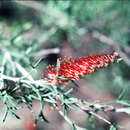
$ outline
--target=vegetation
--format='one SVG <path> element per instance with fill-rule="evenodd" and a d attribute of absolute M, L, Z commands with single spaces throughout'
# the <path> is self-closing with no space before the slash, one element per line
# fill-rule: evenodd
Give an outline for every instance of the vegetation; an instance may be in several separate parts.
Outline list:
<path fill-rule="evenodd" d="M 0 106 L 3 118 L 1 119 L 6 122 L 6 120 L 10 114 L 19 119 L 22 117 L 17 112 L 25 112 L 23 105 L 27 106 L 33 117 L 37 129 L 44 128 L 44 126 L 39 124 L 40 120 L 52 125 L 48 118 L 49 113 L 46 116 L 44 110 L 49 103 L 49 110 L 52 106 L 72 127 L 64 129 L 91 130 L 115 130 L 121 128 L 127 129 L 126 123 L 129 117 L 126 116 L 130 114 L 130 57 L 130 14 L 129 1 L 116 0 L 110 1 L 95 0 L 91 1 L 79 0 L 74 1 L 72 0 L 50 0 L 42 2 L 43 1 L 14 1 L 0 2 L 0 98 L 1 102 Z M 77 83 L 77 81 L 72 84 L 69 82 L 60 85 L 52 84 L 41 78 L 45 68 L 49 64 L 57 65 L 58 72 L 60 68 L 59 60 L 56 58 L 67 56 L 77 57 L 76 58 L 92 54 L 104 53 L 107 54 L 113 51 L 114 50 L 118 53 L 122 60 L 117 65 L 117 63 L 94 73 L 90 75 L 86 75 L 83 80 Z M 88 115 L 87 119 L 84 118 L 85 122 L 83 126 L 79 124 L 68 116 L 73 112 L 75 113 L 80 110 Z M 39 111 L 35 112 L 33 106 L 37 106 L 36 102 L 40 103 Z M 122 116 L 120 113 L 124 113 L 124 117 L 119 120 L 118 118 Z M 97 96 L 100 92 L 100 98 Z M 101 100 L 98 103 L 97 100 Z M 86 92 L 85 94 L 81 92 Z M 1 124 L 1 129 L 3 128 Z"/>

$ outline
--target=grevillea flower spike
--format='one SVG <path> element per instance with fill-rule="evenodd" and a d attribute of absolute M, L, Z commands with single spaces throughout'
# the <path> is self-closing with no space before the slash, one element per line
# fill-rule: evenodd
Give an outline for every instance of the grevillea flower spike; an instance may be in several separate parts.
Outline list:
<path fill-rule="evenodd" d="M 94 72 L 100 68 L 105 67 L 107 67 L 110 63 L 114 63 L 116 61 L 118 54 L 117 52 L 113 51 L 111 53 L 107 55 L 105 54 L 92 54 L 88 56 L 81 57 L 76 59 L 75 57 L 72 61 L 72 59 L 71 57 L 67 58 L 65 56 L 63 60 L 62 61 L 60 57 L 57 61 L 57 65 L 56 66 L 52 65 L 47 66 L 43 75 L 42 79 L 46 80 L 52 84 L 58 85 L 60 83 L 64 83 L 70 81 L 81 79 L 84 76 L 88 74 L 90 74 Z"/>

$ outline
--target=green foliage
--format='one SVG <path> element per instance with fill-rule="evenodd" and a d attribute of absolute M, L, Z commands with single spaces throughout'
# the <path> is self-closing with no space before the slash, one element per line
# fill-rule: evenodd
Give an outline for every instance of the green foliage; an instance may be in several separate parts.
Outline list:
<path fill-rule="evenodd" d="M 109 130 L 117 130 L 117 128 L 115 128 L 112 124 Z"/>

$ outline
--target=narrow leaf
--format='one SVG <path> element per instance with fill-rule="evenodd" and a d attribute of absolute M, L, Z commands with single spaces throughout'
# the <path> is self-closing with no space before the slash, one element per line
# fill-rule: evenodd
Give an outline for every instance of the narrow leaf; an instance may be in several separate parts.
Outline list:
<path fill-rule="evenodd" d="M 72 125 L 72 130 L 77 130 L 74 123 Z"/>
<path fill-rule="evenodd" d="M 126 89 L 123 89 L 123 90 L 117 99 L 118 100 L 122 100 L 126 92 Z"/>
<path fill-rule="evenodd" d="M 56 103 L 56 101 L 55 100 L 51 100 L 46 98 L 44 98 L 44 101 L 51 103 Z"/>
<path fill-rule="evenodd" d="M 77 109 L 77 108 L 67 104 L 68 107 L 72 110 L 76 111 Z"/>
<path fill-rule="evenodd" d="M 49 122 L 45 117 L 42 112 L 42 110 L 39 115 L 40 118 L 47 123 L 49 123 Z"/>
<path fill-rule="evenodd" d="M 73 88 L 70 89 L 64 93 L 66 95 L 70 94 L 73 90 Z"/>
<path fill-rule="evenodd" d="M 31 67 L 34 69 L 37 68 L 39 64 L 40 64 L 43 59 L 44 58 L 40 58 L 33 66 L 31 63 Z"/>
<path fill-rule="evenodd" d="M 113 125 L 111 125 L 109 130 L 117 130 L 117 128 Z"/>
<path fill-rule="evenodd" d="M 8 112 L 13 116 L 18 119 L 20 119 L 20 117 L 18 115 L 11 111 Z"/>
<path fill-rule="evenodd" d="M 5 122 L 6 118 L 8 114 L 8 110 L 7 108 L 3 117 L 2 121 Z"/>
<path fill-rule="evenodd" d="M 126 106 L 130 106 L 130 102 L 123 100 L 117 100 L 116 102 L 122 105 Z"/>

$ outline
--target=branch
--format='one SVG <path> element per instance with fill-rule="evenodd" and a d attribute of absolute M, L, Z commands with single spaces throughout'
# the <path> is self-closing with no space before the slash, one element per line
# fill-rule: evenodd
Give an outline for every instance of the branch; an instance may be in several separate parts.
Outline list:
<path fill-rule="evenodd" d="M 75 105 L 77 108 L 90 115 L 92 115 L 100 120 L 104 121 L 105 122 L 110 125 L 112 125 L 112 123 L 103 117 L 98 114 L 97 114 L 95 110 L 107 112 L 107 111 L 116 112 L 124 112 L 128 114 L 130 114 L 130 107 L 124 108 L 116 108 L 110 105 L 94 104 L 81 100 L 81 99 L 66 97 L 69 102 L 71 102 L 73 103 L 69 105 Z M 12 77 L 2 74 L 0 76 L 0 80 L 10 80 L 16 83 L 23 83 L 35 85 L 36 87 L 40 86 L 45 87 L 43 86 L 48 86 L 48 85 L 52 86 L 52 84 L 49 84 L 49 83 L 42 80 L 29 80 L 31 79 L 24 80 L 23 77 Z M 70 125 L 78 130 L 85 130 L 85 129 L 80 127 L 77 125 L 70 119 L 61 111 L 56 103 L 53 103 L 54 106 L 59 113 Z M 34 115 L 33 111 L 32 110 L 29 105 L 28 105 L 26 101 L 25 102 L 28 106 L 33 115 Z M 57 98 L 57 95 L 54 94 L 54 99 L 55 97 L 56 96 Z M 54 92 L 53 89 L 52 92 Z"/>
<path fill-rule="evenodd" d="M 3 79 L 12 81 L 16 83 L 20 83 L 18 82 L 23 83 L 32 84 L 38 86 L 39 86 L 52 85 L 47 82 L 42 80 L 37 80 L 33 81 L 29 80 L 25 80 L 21 79 L 24 77 L 11 77 L 6 75 L 0 74 L 0 80 L 4 80 Z"/>
<path fill-rule="evenodd" d="M 105 122 L 110 125 L 113 124 L 111 122 L 104 118 L 94 112 L 94 108 L 91 108 L 90 105 L 83 104 L 82 101 L 76 98 L 71 98 L 71 100 L 77 102 L 75 103 L 74 104 L 74 105 L 84 112 L 90 115 L 92 115 L 97 118 L 104 121 Z M 86 101 L 85 100 L 85 102 L 86 102 Z M 90 104 L 90 103 L 89 102 L 89 104 Z"/>
<path fill-rule="evenodd" d="M 13 1 L 17 4 L 25 7 L 34 9 L 38 11 L 43 11 L 44 10 L 43 5 L 40 4 L 42 3 L 35 1 L 26 1 L 26 3 L 23 1 Z"/>
<path fill-rule="evenodd" d="M 108 124 L 111 125 L 112 123 L 106 119 L 99 115 L 94 112 L 92 111 L 94 110 L 91 110 L 83 106 L 83 104 L 76 103 L 76 107 L 77 106 L 83 111 L 86 113 L 90 114 L 101 120 L 102 120 Z"/>
<path fill-rule="evenodd" d="M 80 127 L 74 123 L 70 118 L 69 120 L 69 117 L 64 114 L 59 108 L 57 104 L 55 104 L 53 105 L 61 116 L 72 126 L 74 125 L 74 127 L 78 130 L 87 130 L 84 128 Z"/>
<path fill-rule="evenodd" d="M 112 125 L 112 123 L 103 117 L 95 113 L 95 110 L 106 112 L 110 111 L 111 112 L 116 112 L 120 113 L 118 112 L 123 113 L 121 112 L 128 114 L 130 114 L 130 107 L 122 108 L 117 108 L 111 105 L 94 104 L 88 102 L 84 100 L 81 100 L 76 98 L 72 98 L 69 100 L 77 102 L 75 103 L 74 104 L 74 105 L 84 112 L 88 114 L 90 114 L 103 121 L 110 125 Z M 114 101 L 117 103 L 119 102 Z"/>
<path fill-rule="evenodd" d="M 17 78 L 19 77 L 11 77 L 1 74 L 0 79 L 10 80 L 16 83 L 20 83 L 18 82 L 23 83 L 32 84 L 36 86 L 45 86 L 45 84 L 49 85 L 50 84 L 42 81 L 44 80 L 38 80 L 34 81 L 26 80 L 21 79 L 21 77 Z M 73 101 L 77 101 L 78 102 L 76 103 L 74 103 L 74 105 L 83 111 L 88 114 L 91 114 L 99 119 L 100 119 L 109 124 L 110 124 L 112 123 L 102 117 L 95 113 L 94 113 L 92 109 L 90 109 L 90 106 L 87 106 L 87 107 L 80 103 L 78 103 L 80 100 L 79 100 L 75 98 L 70 98 L 72 102 L 73 99 Z M 73 123 L 68 117 L 64 115 L 62 111 L 56 106 L 55 107 L 59 112 L 60 115 L 65 117 L 63 118 L 68 121 L 66 122 L 69 122 L 69 124 L 73 125 Z M 78 127 L 77 125 L 76 127 Z"/>
<path fill-rule="evenodd" d="M 36 53 L 36 59 L 38 59 L 42 57 L 43 58 L 50 54 L 59 54 L 60 53 L 60 49 L 58 48 L 52 48 L 50 49 L 43 49 L 40 51 Z"/>
<path fill-rule="evenodd" d="M 20 64 L 15 62 L 15 64 L 17 68 L 22 74 L 23 76 L 27 78 L 31 81 L 34 81 L 33 77 L 23 68 Z"/>
<path fill-rule="evenodd" d="M 1 72 L 4 73 L 4 67 L 6 62 L 9 61 L 11 65 L 12 69 L 12 73 L 14 77 L 16 74 L 15 66 L 14 62 L 10 53 L 5 47 L 0 45 L 0 49 L 4 52 L 4 56 L 2 64 Z"/>
<path fill-rule="evenodd" d="M 130 64 L 130 59 L 128 55 L 125 55 L 127 54 L 123 52 L 122 49 L 124 50 L 130 50 L 130 47 L 127 46 L 127 49 L 126 48 L 125 46 L 121 46 L 120 43 L 119 43 L 116 41 L 115 41 L 101 33 L 100 33 L 97 31 L 93 31 L 91 34 L 93 38 L 96 38 L 100 41 L 107 44 L 108 45 L 113 46 L 117 52 L 119 52 L 120 55 L 129 66 Z"/>
<path fill-rule="evenodd" d="M 12 69 L 12 73 L 14 77 L 16 74 L 15 65 L 13 60 L 12 59 L 11 55 L 7 49 L 3 46 L 0 46 L 0 48 L 4 53 L 4 55 L 1 67 L 0 66 L 0 70 L 1 74 L 4 74 L 6 62 L 9 61 L 11 65 Z M 0 90 L 4 88 L 4 84 L 2 79 L 0 79 Z"/>

